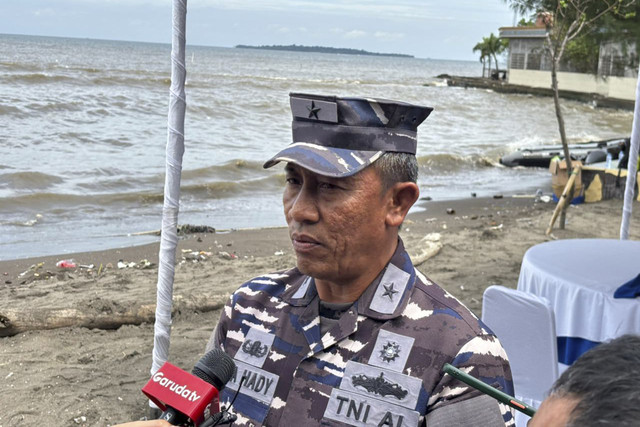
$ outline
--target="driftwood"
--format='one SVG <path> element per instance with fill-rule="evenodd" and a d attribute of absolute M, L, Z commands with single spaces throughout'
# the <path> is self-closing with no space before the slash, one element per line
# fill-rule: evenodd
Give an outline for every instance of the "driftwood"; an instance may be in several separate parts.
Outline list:
<path fill-rule="evenodd" d="M 0 337 L 11 336 L 28 331 L 39 330 L 47 330 L 68 327 L 81 327 L 103 329 L 116 329 L 124 325 L 137 325 L 155 320 L 155 304 L 148 304 L 110 312 L 97 313 L 93 310 L 86 310 L 72 308 L 50 309 L 34 309 L 30 310 L 7 308 L 0 309 Z M 228 295 L 215 295 L 186 299 L 176 296 L 174 300 L 172 315 L 184 311 L 208 312 L 222 308 L 228 299 Z"/>
<path fill-rule="evenodd" d="M 565 187 L 556 207 L 553 214 L 548 227 L 545 233 L 546 235 L 550 235 L 554 224 L 559 214 L 563 209 L 567 202 L 568 196 L 572 189 L 577 175 L 580 171 L 581 167 L 582 166 L 578 165 L 572 168 L 572 172 Z"/>

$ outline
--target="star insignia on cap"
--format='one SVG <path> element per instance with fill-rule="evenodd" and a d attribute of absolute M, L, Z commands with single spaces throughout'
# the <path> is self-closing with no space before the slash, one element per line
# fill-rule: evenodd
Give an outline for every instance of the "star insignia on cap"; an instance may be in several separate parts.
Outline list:
<path fill-rule="evenodd" d="M 399 355 L 400 351 L 400 347 L 398 343 L 392 341 L 388 341 L 383 347 L 380 351 L 380 358 L 385 362 L 391 362 L 395 360 Z"/>
<path fill-rule="evenodd" d="M 391 285 L 383 285 L 385 291 L 382 296 L 387 296 L 391 299 L 389 300 L 393 300 L 394 294 L 398 293 L 400 291 L 394 290 L 394 283 L 389 284 Z"/>
<path fill-rule="evenodd" d="M 314 101 L 312 101 L 311 104 L 311 106 L 307 106 L 307 110 L 309 111 L 309 115 L 308 118 L 312 118 L 315 117 L 315 119 L 318 119 L 318 113 L 321 109 L 320 107 L 316 107 Z"/>

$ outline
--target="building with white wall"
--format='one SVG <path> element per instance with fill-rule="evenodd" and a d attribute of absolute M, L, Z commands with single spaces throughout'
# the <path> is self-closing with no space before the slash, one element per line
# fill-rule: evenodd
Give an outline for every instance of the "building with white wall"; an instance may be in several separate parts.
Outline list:
<path fill-rule="evenodd" d="M 599 56 L 598 74 L 590 74 L 574 72 L 568 64 L 562 64 L 558 73 L 558 80 L 559 90 L 586 93 L 596 94 L 606 98 L 634 101 L 638 75 L 638 61 L 635 47 L 635 43 L 627 44 L 626 50 L 621 42 L 611 42 L 601 44 Z M 543 26 L 525 26 L 521 27 L 503 27 L 499 29 L 501 38 L 509 39 L 508 68 L 508 83 L 518 85 L 547 89 L 551 87 L 551 60 L 544 46 L 547 29 Z"/>

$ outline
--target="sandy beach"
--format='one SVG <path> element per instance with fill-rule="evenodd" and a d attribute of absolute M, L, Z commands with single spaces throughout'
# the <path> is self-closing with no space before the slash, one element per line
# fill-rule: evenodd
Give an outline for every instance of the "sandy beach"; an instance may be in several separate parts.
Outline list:
<path fill-rule="evenodd" d="M 148 403 L 140 390 L 149 378 L 153 340 L 153 315 L 157 277 L 158 244 L 112 250 L 0 262 L 0 384 L 3 390 L 0 408 L 0 426 L 105 426 L 144 418 L 148 412 Z M 622 200 L 611 200 L 569 207 L 566 230 L 554 229 L 551 237 L 544 234 L 555 207 L 554 203 L 535 202 L 534 197 L 505 197 L 501 198 L 475 198 L 446 202 L 422 202 L 427 210 L 410 214 L 401 233 L 407 249 L 420 270 L 480 314 L 482 294 L 486 287 L 494 283 L 515 288 L 524 252 L 533 245 L 552 239 L 581 238 L 619 238 Z M 285 227 L 212 233 L 187 233 L 179 242 L 174 289 L 174 319 L 169 361 L 189 371 L 200 358 L 227 296 L 241 283 L 254 276 L 294 265 L 294 258 Z M 636 201 L 631 226 L 631 239 L 640 240 L 640 206 Z M 71 258 L 78 264 L 75 268 L 64 269 L 55 267 L 58 261 Z"/>

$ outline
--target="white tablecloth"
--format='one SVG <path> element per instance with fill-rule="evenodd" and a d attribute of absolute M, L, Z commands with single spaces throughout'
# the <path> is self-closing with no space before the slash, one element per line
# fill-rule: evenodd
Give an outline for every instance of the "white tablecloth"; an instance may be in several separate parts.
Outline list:
<path fill-rule="evenodd" d="M 627 333 L 640 334 L 640 298 L 628 299 L 617 299 L 612 296 L 617 288 L 637 276 L 640 271 L 640 242 L 603 239 L 571 239 L 546 242 L 530 248 L 524 255 L 517 289 L 544 297 L 551 303 L 555 313 L 558 342 L 558 356 L 560 362 L 569 365 L 583 352 L 599 343 Z"/>

